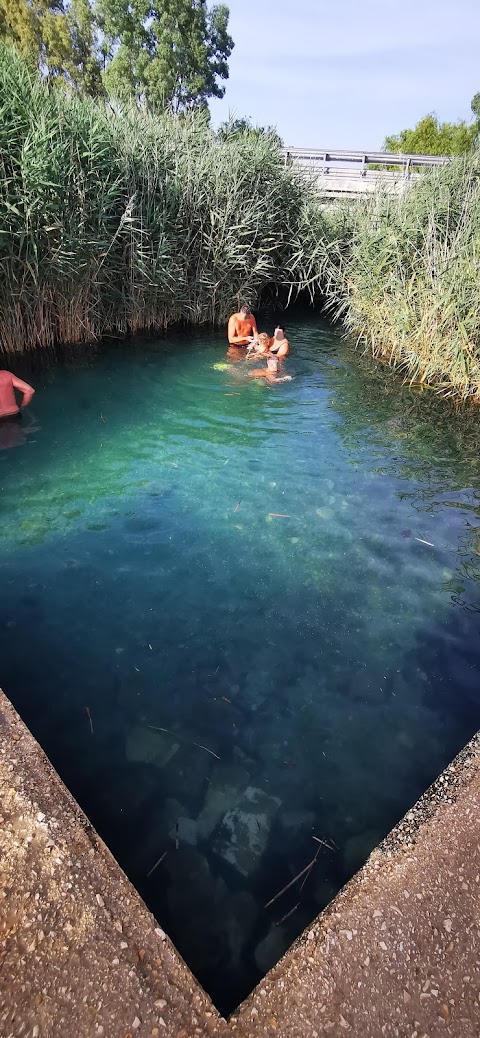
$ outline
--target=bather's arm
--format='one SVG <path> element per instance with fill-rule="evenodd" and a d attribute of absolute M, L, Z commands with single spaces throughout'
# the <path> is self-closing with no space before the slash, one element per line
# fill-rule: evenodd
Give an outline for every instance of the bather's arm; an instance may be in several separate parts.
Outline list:
<path fill-rule="evenodd" d="M 31 386 L 14 375 L 12 375 L 12 383 L 15 389 L 23 393 L 23 399 L 21 405 L 22 408 L 26 407 L 31 401 L 35 392 L 35 391 Z"/>

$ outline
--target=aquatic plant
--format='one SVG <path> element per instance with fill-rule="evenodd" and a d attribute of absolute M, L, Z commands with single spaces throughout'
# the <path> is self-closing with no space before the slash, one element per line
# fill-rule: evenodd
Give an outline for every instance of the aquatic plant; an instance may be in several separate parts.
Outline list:
<path fill-rule="evenodd" d="M 43 83 L 18 54 L 3 44 L 0 48 L 0 340 L 5 351 L 99 338 L 105 332 L 127 333 L 162 328 L 176 321 L 221 322 L 241 298 L 257 303 L 266 285 L 294 294 L 306 286 L 314 297 L 321 288 L 323 245 L 328 226 L 315 192 L 283 160 L 276 135 L 214 134 L 203 114 L 152 115 L 133 106 L 121 107 L 71 95 L 62 88 Z"/>
<path fill-rule="evenodd" d="M 378 358 L 400 367 L 410 383 L 433 388 L 441 394 L 480 400 L 480 157 L 478 152 L 469 157 L 456 159 L 446 166 L 433 170 L 400 197 L 393 197 L 380 192 L 374 200 L 352 205 L 343 215 L 347 229 L 331 263 L 330 304 L 349 332 Z"/>

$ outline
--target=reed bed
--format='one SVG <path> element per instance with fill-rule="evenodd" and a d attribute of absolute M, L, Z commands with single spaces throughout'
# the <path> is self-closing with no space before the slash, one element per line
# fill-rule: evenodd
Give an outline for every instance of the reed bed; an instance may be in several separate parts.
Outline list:
<path fill-rule="evenodd" d="M 77 97 L 42 81 L 12 49 L 0 44 L 0 351 L 5 352 L 99 339 L 105 333 L 125 334 L 164 329 L 175 322 L 220 323 L 243 300 L 257 306 L 267 292 L 279 294 L 283 305 L 301 293 L 342 320 L 347 331 L 380 359 L 399 367 L 410 382 L 434 388 L 438 392 L 480 402 L 480 153 L 433 171 L 399 198 L 383 195 L 333 211 L 325 209 L 311 184 L 283 160 L 276 135 L 224 132 L 219 140 L 200 113 L 177 118 Z"/>
<path fill-rule="evenodd" d="M 374 201 L 352 205 L 347 214 L 343 214 L 344 230 L 339 236 L 334 260 L 330 269 L 330 306 L 349 332 L 378 358 L 399 367 L 409 382 L 432 388 L 442 394 L 480 402 L 480 156 L 478 152 L 431 172 L 399 198 L 378 193 Z"/>
<path fill-rule="evenodd" d="M 180 118 L 79 99 L 38 79 L 15 52 L 3 45 L 0 54 L 0 341 L 3 352 L 96 339 L 108 332 L 129 333 L 165 328 L 175 321 L 222 323 L 237 304 L 245 299 L 257 304 L 267 286 L 286 299 L 305 289 L 317 299 L 327 264 L 323 244 L 329 229 L 315 192 L 290 168 L 285 167 L 275 135 L 224 134 L 220 141 L 199 113 Z"/>

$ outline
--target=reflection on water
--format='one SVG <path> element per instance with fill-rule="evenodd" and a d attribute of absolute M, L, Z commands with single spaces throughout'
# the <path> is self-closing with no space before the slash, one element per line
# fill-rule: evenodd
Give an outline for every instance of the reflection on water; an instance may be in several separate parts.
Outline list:
<path fill-rule="evenodd" d="M 480 488 L 478 416 L 400 387 L 394 376 L 354 357 L 327 324 L 303 321 L 288 327 L 294 349 L 285 364 L 294 381 L 278 385 L 251 384 L 243 362 L 223 368 L 226 351 L 221 336 L 174 336 L 166 342 L 111 348 L 18 372 L 35 384 L 38 431 L 18 450 L 0 453 L 1 521 L 0 682 L 197 976 L 225 1012 L 234 1006 L 359 866 L 369 852 L 479 725 Z M 313 870 L 265 909 L 265 904 L 311 861 L 320 846 Z"/>

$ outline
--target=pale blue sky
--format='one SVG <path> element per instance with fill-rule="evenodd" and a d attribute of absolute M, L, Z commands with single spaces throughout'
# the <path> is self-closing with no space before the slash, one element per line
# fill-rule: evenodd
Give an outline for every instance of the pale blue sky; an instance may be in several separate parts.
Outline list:
<path fill-rule="evenodd" d="M 226 0 L 230 10 L 230 32 L 235 42 L 224 100 L 211 102 L 212 120 L 215 126 L 232 112 L 235 116 L 249 116 L 259 125 L 275 125 L 287 145 L 329 148 L 379 149 L 386 135 L 414 125 L 424 114 L 434 110 L 441 120 L 471 119 L 470 102 L 475 92 L 480 91 L 480 0 L 339 0 Z"/>

